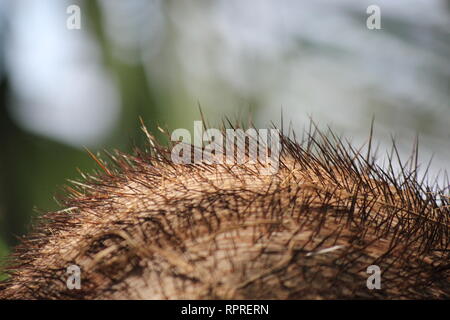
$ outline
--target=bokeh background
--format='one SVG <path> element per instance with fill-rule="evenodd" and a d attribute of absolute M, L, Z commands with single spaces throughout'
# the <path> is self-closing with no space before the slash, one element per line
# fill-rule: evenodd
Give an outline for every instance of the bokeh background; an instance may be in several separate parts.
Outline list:
<path fill-rule="evenodd" d="M 410 154 L 416 133 L 420 135 L 420 160 L 425 163 L 434 155 L 430 171 L 431 177 L 450 167 L 450 0 L 317 0 L 311 1 L 289 0 L 221 0 L 215 1 L 125 0 L 0 0 L 0 259 L 17 243 L 17 237 L 27 232 L 31 218 L 39 212 L 58 208 L 53 197 L 69 179 L 78 178 L 77 168 L 90 172 L 96 164 L 88 157 L 84 147 L 96 152 L 105 148 L 127 150 L 144 142 L 137 117 L 142 116 L 151 131 L 158 124 L 173 129 L 182 127 L 192 130 L 193 121 L 199 119 L 198 104 L 211 122 L 217 124 L 223 115 L 233 118 L 246 117 L 250 112 L 257 127 L 268 127 L 271 121 L 279 124 L 282 109 L 285 123 L 300 131 L 309 123 L 309 115 L 322 126 L 328 125 L 355 143 L 363 143 L 368 135 L 371 118 L 375 116 L 375 138 L 380 144 L 380 158 L 384 157 L 393 135 L 404 159 Z M 370 30 L 366 27 L 367 7 L 374 4 L 381 8 L 381 30 Z M 69 30 L 66 26 L 68 6 L 74 4 L 81 8 L 81 30 Z"/>

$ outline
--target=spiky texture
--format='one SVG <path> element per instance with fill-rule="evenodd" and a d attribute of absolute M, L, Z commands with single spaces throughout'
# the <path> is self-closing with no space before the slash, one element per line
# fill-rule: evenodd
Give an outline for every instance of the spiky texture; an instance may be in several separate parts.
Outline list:
<path fill-rule="evenodd" d="M 367 155 L 363 155 L 331 132 L 323 133 L 314 126 L 300 142 L 292 135 L 281 137 L 282 149 L 279 172 L 272 176 L 260 175 L 260 164 L 225 165 L 221 164 L 175 165 L 170 160 L 170 148 L 159 146 L 145 129 L 151 143 L 146 150 L 136 150 L 134 155 L 122 154 L 119 150 L 109 155 L 109 164 L 94 156 L 102 171 L 71 183 L 62 210 L 44 215 L 35 232 L 25 238 L 13 255 L 9 280 L 1 285 L 0 298 L 101 299 L 117 298 L 136 299 L 241 299 L 432 298 L 450 298 L 449 224 L 450 204 L 447 189 L 428 185 L 417 177 L 417 164 L 409 170 L 400 163 L 400 174 L 394 174 L 391 156 L 386 169 L 376 165 L 369 146 Z M 82 290 L 69 290 L 66 286 L 66 268 L 73 264 L 81 266 Z M 382 272 L 382 290 L 369 290 L 366 285 L 368 265 L 378 265 Z"/>

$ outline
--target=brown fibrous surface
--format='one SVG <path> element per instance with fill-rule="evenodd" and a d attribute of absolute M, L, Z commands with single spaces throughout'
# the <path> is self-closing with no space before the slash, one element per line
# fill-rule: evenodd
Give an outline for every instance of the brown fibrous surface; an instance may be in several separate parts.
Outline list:
<path fill-rule="evenodd" d="M 450 204 L 447 187 L 427 184 L 417 177 L 417 166 L 400 165 L 400 173 L 394 174 L 391 157 L 385 169 L 377 165 L 369 150 L 367 157 L 332 134 L 315 129 L 301 141 L 281 135 L 282 149 L 279 171 L 273 175 L 261 175 L 261 164 L 173 164 L 170 159 L 170 147 L 159 146 L 151 135 L 149 146 L 130 155 L 116 151 L 105 161 L 93 156 L 102 168 L 96 174 L 86 175 L 69 185 L 60 211 L 43 214 L 33 233 L 24 238 L 13 254 L 9 268 L 9 279 L 0 285 L 0 298 L 5 299 L 344 299 L 349 298 L 404 299 L 441 299 L 450 297 L 450 256 L 449 252 Z M 72 264 L 81 268 L 81 290 L 71 290 L 66 287 L 67 269 Z M 381 289 L 369 290 L 365 282 L 370 275 L 365 271 L 369 265 L 378 265 L 381 271 Z"/>

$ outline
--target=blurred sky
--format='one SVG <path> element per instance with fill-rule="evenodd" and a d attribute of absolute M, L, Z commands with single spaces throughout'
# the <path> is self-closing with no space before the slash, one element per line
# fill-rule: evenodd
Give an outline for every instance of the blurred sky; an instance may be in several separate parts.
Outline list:
<path fill-rule="evenodd" d="M 174 129 L 181 126 L 191 129 L 193 119 L 198 119 L 197 106 L 198 102 L 210 118 L 219 119 L 223 115 L 233 117 L 252 105 L 257 126 L 268 126 L 270 121 L 279 122 L 281 108 L 286 119 L 299 131 L 308 123 L 310 115 L 323 126 L 328 124 L 346 137 L 358 143 L 364 142 L 368 134 L 372 115 L 376 120 L 376 139 L 382 143 L 380 150 L 389 148 L 391 134 L 395 136 L 402 155 L 408 157 L 417 132 L 421 138 L 421 159 L 424 163 L 435 153 L 431 172 L 435 175 L 442 169 L 450 170 L 450 4 L 444 0 L 383 0 L 375 1 L 325 0 L 303 1 L 292 0 L 274 1 L 263 0 L 175 1 L 118 0 L 80 1 L 52 0 L 0 0 L 0 32 L 4 64 L 0 66 L 0 72 L 8 77 L 11 91 L 7 109 L 14 122 L 26 132 L 76 148 L 87 146 L 99 150 L 114 135 L 127 135 L 122 123 L 130 104 L 139 104 L 140 112 L 149 108 L 155 110 L 146 120 L 162 121 Z M 82 30 L 66 29 L 67 7 L 72 4 L 80 5 L 82 17 Z M 381 30 L 369 30 L 366 26 L 366 9 L 373 3 L 381 8 Z M 138 127 L 137 116 L 133 115 L 130 123 Z M 144 98 L 133 99 L 143 91 L 147 92 Z M 93 2 L 97 5 L 97 16 L 93 10 Z M 97 32 L 103 29 L 103 38 Z M 137 75 L 141 66 L 143 75 Z"/>
<path fill-rule="evenodd" d="M 286 117 L 298 125 L 303 124 L 311 113 L 318 122 L 329 123 L 346 130 L 350 136 L 359 135 L 373 113 L 378 124 L 390 132 L 405 135 L 410 141 L 417 130 L 424 136 L 425 152 L 443 152 L 436 157 L 441 161 L 448 159 L 450 111 L 449 101 L 450 55 L 448 2 L 440 0 L 415 0 L 377 1 L 382 13 L 382 30 L 367 30 L 365 9 L 374 1 L 218 1 L 214 2 L 184 1 L 105 0 L 99 2 L 105 18 L 105 29 L 111 42 L 114 56 L 130 64 L 144 62 L 148 73 L 165 85 L 185 90 L 195 103 L 196 99 L 207 109 L 217 109 L 224 114 L 253 100 L 261 107 L 257 115 L 261 123 L 278 117 L 282 105 Z M 120 92 L 115 88 L 114 75 L 102 66 L 98 45 L 84 24 L 80 32 L 65 29 L 66 9 L 73 1 L 50 0 L 32 1 L 24 0 L 4 1 L 11 22 L 11 31 L 6 42 L 7 66 L 17 101 L 10 109 L 15 119 L 26 129 L 78 146 L 99 144 L 114 128 L 120 113 Z M 172 51 L 169 59 L 158 54 L 169 38 Z M 432 151 L 431 144 L 443 145 Z M 183 113 L 183 105 L 177 111 Z"/>
<path fill-rule="evenodd" d="M 10 9 L 11 32 L 6 41 L 7 68 L 11 75 L 12 86 L 17 100 L 10 108 L 11 113 L 21 125 L 34 132 L 55 138 L 64 142 L 80 146 L 98 143 L 113 129 L 119 115 L 119 102 L 111 76 L 102 66 L 97 46 L 87 32 L 71 32 L 65 27 L 66 11 L 69 2 L 61 1 L 38 1 L 16 0 L 9 3 Z"/>

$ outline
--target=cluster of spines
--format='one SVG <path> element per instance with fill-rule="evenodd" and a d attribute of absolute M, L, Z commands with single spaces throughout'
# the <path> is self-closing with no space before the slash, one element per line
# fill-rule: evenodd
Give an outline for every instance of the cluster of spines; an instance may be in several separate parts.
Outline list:
<path fill-rule="evenodd" d="M 326 134 L 312 124 L 300 143 L 294 135 L 281 135 L 282 153 L 280 159 L 280 170 L 299 170 L 304 175 L 317 182 L 319 195 L 312 194 L 303 199 L 302 207 L 309 208 L 317 197 L 321 198 L 323 211 L 310 211 L 314 219 L 325 222 L 329 213 L 327 209 L 340 207 L 332 203 L 333 195 L 342 189 L 352 196 L 349 200 L 341 199 L 345 214 L 337 217 L 340 226 L 329 236 L 338 239 L 344 226 L 359 222 L 358 238 L 350 241 L 363 241 L 368 230 L 363 227 L 367 224 L 375 225 L 378 236 L 362 246 L 367 247 L 384 236 L 393 234 L 390 249 L 404 248 L 404 252 L 396 252 L 398 258 L 404 260 L 413 255 L 424 257 L 430 255 L 438 257 L 439 262 L 432 272 L 441 275 L 450 270 L 449 253 L 450 199 L 447 195 L 449 182 L 448 175 L 444 176 L 444 187 L 434 184 L 430 186 L 426 181 L 426 171 L 423 179 L 418 179 L 417 144 L 415 148 L 415 155 L 406 163 L 402 163 L 394 142 L 391 155 L 388 155 L 388 166 L 383 168 L 376 164 L 375 157 L 371 154 L 372 134 L 366 156 L 338 137 L 330 129 Z M 90 175 L 82 174 L 82 181 L 72 181 L 61 204 L 65 209 L 44 215 L 35 232 L 25 238 L 12 257 L 11 279 L 3 284 L 5 288 L 17 281 L 24 287 L 28 286 L 27 281 L 34 277 L 48 277 L 49 281 L 60 280 L 53 277 L 63 269 L 34 270 L 33 262 L 41 255 L 40 249 L 59 231 L 75 230 L 83 221 L 82 212 L 89 212 L 94 215 L 96 210 L 107 211 L 107 203 L 126 196 L 120 186 L 131 180 L 151 191 L 164 178 L 176 179 L 180 171 L 186 177 L 198 178 L 209 173 L 214 174 L 219 167 L 238 179 L 242 178 L 228 165 L 208 164 L 174 165 L 170 159 L 170 150 L 173 145 L 166 147 L 159 145 L 151 134 L 143 127 L 149 141 L 149 147 L 142 149 L 136 148 L 133 156 L 119 152 L 107 153 L 109 164 L 89 152 L 102 171 Z M 386 217 L 378 218 L 369 212 L 380 210 L 380 198 L 382 210 L 389 213 Z M 272 208 L 276 207 L 276 193 L 267 188 L 265 197 L 273 197 Z M 220 219 L 208 211 L 209 224 L 220 223 Z M 277 191 L 279 196 L 282 190 L 292 188 L 279 183 Z M 158 194 L 167 200 L 167 205 L 174 201 L 168 195 Z M 373 262 L 378 262 L 392 252 L 388 251 Z M 399 165 L 401 171 L 395 174 L 394 161 Z M 322 224 L 318 223 L 314 234 L 319 234 Z M 349 249 L 341 255 L 358 254 Z M 238 198 L 239 193 L 231 194 L 228 190 L 228 196 Z M 418 252 L 407 250 L 409 245 L 413 246 Z M 214 199 L 214 193 L 219 191 L 214 190 L 208 195 Z M 248 173 L 258 175 L 250 167 Z M 182 240 L 174 238 L 176 242 L 181 246 Z M 31 292 L 36 289 L 32 285 L 28 288 Z M 34 293 L 38 296 L 44 295 L 41 291 Z M 314 246 L 319 250 L 321 242 Z M 397 218 L 397 225 L 392 221 Z M 292 196 L 290 202 L 296 201 Z M 364 252 L 360 246 L 359 252 Z M 210 226 L 211 233 L 214 228 Z"/>

